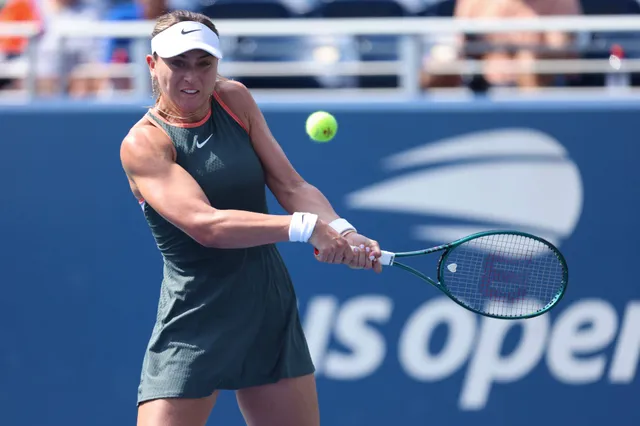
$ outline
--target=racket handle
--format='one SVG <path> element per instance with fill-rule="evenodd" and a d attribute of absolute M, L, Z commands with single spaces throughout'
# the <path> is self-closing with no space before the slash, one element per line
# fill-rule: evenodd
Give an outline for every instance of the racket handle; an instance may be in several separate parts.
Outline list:
<path fill-rule="evenodd" d="M 384 266 L 388 266 L 392 265 L 395 257 L 395 253 L 383 250 L 381 250 L 381 255 L 378 259 L 379 262 Z M 316 248 L 314 248 L 314 254 L 317 255 L 319 254 L 319 250 Z M 352 250 L 353 249 L 357 248 L 354 246 L 352 246 Z"/>

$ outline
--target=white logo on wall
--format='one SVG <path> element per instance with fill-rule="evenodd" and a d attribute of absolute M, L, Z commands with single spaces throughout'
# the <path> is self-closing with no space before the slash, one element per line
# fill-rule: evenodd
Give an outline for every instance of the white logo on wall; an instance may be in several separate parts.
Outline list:
<path fill-rule="evenodd" d="M 414 229 L 414 237 L 424 240 L 448 242 L 475 232 L 491 229 L 515 229 L 536 234 L 558 244 L 572 234 L 580 217 L 583 203 L 583 188 L 579 170 L 562 145 L 554 138 L 537 130 L 512 128 L 477 132 L 442 140 L 402 152 L 386 159 L 383 163 L 384 168 L 394 172 L 417 168 L 346 195 L 349 208 L 421 215 L 459 220 L 458 225 L 423 225 Z"/>
<path fill-rule="evenodd" d="M 523 380 L 544 366 L 544 374 L 557 382 L 574 386 L 602 383 L 631 386 L 635 383 L 640 357 L 640 331 L 631 325 L 640 323 L 640 301 L 630 300 L 619 313 L 609 300 L 588 298 L 568 304 L 559 312 L 525 321 L 504 321 L 480 317 L 462 309 L 446 297 L 435 294 L 410 312 L 398 309 L 393 296 L 367 293 L 342 300 L 332 294 L 317 294 L 307 302 L 303 324 L 318 376 L 335 381 L 358 381 L 377 374 L 389 357 L 397 358 L 401 377 L 388 366 L 386 379 L 402 381 L 402 375 L 420 383 L 440 383 L 464 370 L 456 403 L 460 411 L 484 410 L 490 402 L 494 389 L 507 387 Z M 514 228 L 531 231 L 558 243 L 570 236 L 579 220 L 583 203 L 583 190 L 579 171 L 558 141 L 538 131 L 526 129 L 506 129 L 474 133 L 433 143 L 392 156 L 383 163 L 387 170 L 405 173 L 350 194 L 347 201 L 352 208 L 418 215 L 426 221 L 441 216 L 458 221 L 459 226 L 420 225 L 414 234 L 418 239 L 446 241 L 489 228 Z M 514 349 L 505 354 L 504 343 L 513 327 L 523 330 Z M 448 328 L 445 343 L 438 351 L 429 345 L 440 326 Z M 383 331 L 390 321 L 404 321 L 399 333 L 390 334 Z M 536 398 L 536 390 L 532 388 L 526 398 Z M 347 350 L 331 347 L 332 340 Z M 405 399 L 409 401 L 415 396 L 408 392 Z M 413 402 L 423 404 L 422 396 Z M 557 388 L 543 388 L 553 393 Z"/>

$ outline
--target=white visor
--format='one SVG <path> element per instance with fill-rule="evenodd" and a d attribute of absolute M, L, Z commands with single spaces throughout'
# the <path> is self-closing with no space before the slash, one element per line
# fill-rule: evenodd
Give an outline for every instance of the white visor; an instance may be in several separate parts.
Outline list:
<path fill-rule="evenodd" d="M 184 21 L 176 24 L 161 32 L 151 39 L 151 51 L 159 56 L 163 58 L 169 58 L 177 56 L 188 51 L 200 49 L 207 52 L 217 58 L 222 59 L 223 56 L 220 47 L 219 37 L 207 26 L 198 22 L 192 21 Z"/>

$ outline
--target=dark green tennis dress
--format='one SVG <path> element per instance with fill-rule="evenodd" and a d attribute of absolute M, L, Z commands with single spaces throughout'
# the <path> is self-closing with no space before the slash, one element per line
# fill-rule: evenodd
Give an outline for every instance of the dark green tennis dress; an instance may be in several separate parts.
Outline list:
<path fill-rule="evenodd" d="M 204 247 L 160 216 L 152 207 L 141 200 L 142 208 L 163 259 L 164 269 L 156 321 L 144 359 L 138 394 L 138 403 L 152 399 L 172 397 L 196 398 L 210 396 L 215 390 L 236 389 L 276 382 L 280 379 L 305 375 L 315 372 L 300 322 L 295 292 L 287 270 L 275 244 L 241 249 L 218 249 Z M 243 125 L 214 94 L 211 113 L 203 122 L 182 126 L 167 123 L 150 112 L 146 116 L 167 132 L 177 150 L 177 163 L 193 176 L 215 208 L 267 213 L 266 189 L 264 171 Z"/>

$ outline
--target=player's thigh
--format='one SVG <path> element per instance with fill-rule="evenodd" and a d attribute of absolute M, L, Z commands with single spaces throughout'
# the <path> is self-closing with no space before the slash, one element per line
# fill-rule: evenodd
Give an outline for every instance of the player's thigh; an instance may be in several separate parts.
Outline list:
<path fill-rule="evenodd" d="M 305 376 L 281 380 L 277 383 L 238 390 L 236 394 L 240 409 L 248 426 L 320 426 L 318 401 L 314 374 Z"/>
<path fill-rule="evenodd" d="M 142 403 L 138 408 L 138 417 L 137 426 L 203 426 L 205 425 L 218 396 L 217 391 L 208 397 L 195 399 L 183 398 L 166 398 L 153 400 Z"/>

